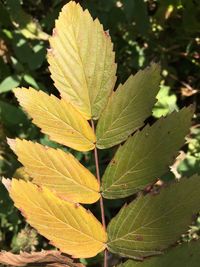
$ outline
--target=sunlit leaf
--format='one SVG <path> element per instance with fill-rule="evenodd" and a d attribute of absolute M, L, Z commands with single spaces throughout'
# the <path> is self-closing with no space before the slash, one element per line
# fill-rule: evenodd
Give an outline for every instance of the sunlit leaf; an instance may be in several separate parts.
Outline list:
<path fill-rule="evenodd" d="M 86 203 L 93 203 L 97 201 L 100 197 L 99 190 L 99 186 L 97 181 L 93 174 L 82 165 L 76 159 L 72 154 L 65 152 L 59 149 L 55 149 L 48 147 L 43 146 L 39 144 L 24 140 L 16 139 L 10 141 L 11 147 L 17 155 L 19 160 L 24 166 L 27 173 L 33 178 L 32 182 L 38 185 L 45 186 L 53 191 L 57 194 L 62 198 L 75 202 Z"/>
<path fill-rule="evenodd" d="M 141 258 L 147 256 L 159 254 L 160 252 L 176 242 L 180 238 L 181 234 L 185 233 L 190 223 L 191 225 L 193 215 L 200 210 L 200 176 L 195 176 L 189 179 L 183 179 L 180 183 L 176 182 L 167 188 L 161 190 L 161 191 L 158 195 L 150 194 L 144 196 L 140 196 L 128 205 L 123 207 L 117 215 L 117 216 L 112 219 L 108 227 L 108 233 L 109 239 L 108 246 L 111 251 L 120 255 L 135 258 Z"/>
<path fill-rule="evenodd" d="M 69 103 L 62 99 L 61 100 L 52 95 L 50 96 L 41 91 L 37 91 L 33 89 L 18 88 L 14 90 L 15 94 L 21 105 L 25 110 L 33 119 L 33 123 L 40 127 L 43 133 L 47 134 L 52 140 L 80 151 L 86 151 L 90 150 L 94 148 L 95 136 L 89 124 L 73 106 Z"/>
<path fill-rule="evenodd" d="M 120 198 L 128 196 L 141 190 L 150 184 L 154 182 L 169 170 L 169 165 L 172 164 L 173 160 L 178 153 L 179 148 L 184 144 L 184 138 L 189 131 L 189 129 L 191 122 L 191 118 L 193 113 L 191 107 L 187 108 L 183 108 L 180 112 L 175 112 L 166 117 L 159 120 L 151 126 L 147 125 L 143 130 L 137 132 L 127 140 L 125 144 L 120 147 L 107 168 L 103 177 L 103 196 L 107 198 Z"/>
<path fill-rule="evenodd" d="M 60 92 L 62 97 L 71 102 L 88 120 L 90 117 L 97 119 L 104 108 L 107 102 L 115 83 L 116 66 L 114 57 L 113 46 L 109 34 L 105 33 L 102 26 L 97 19 L 93 20 L 87 9 L 84 12 L 80 5 L 75 3 L 76 2 L 72 1 L 64 6 L 56 23 L 53 35 L 50 39 L 51 48 L 49 51 L 48 59 L 50 66 L 51 75 L 56 87 Z"/>
<path fill-rule="evenodd" d="M 18 75 L 11 75 L 13 76 L 9 76 L 4 79 L 0 84 L 0 94 L 3 93 L 7 92 L 18 86 L 20 83 L 20 79 L 22 78 Z"/>
<path fill-rule="evenodd" d="M 33 78 L 32 76 L 28 74 L 24 74 L 23 79 L 24 81 L 34 88 L 37 89 L 39 88 L 39 86 L 35 79 L 34 80 L 34 76 Z"/>
<path fill-rule="evenodd" d="M 147 259 L 143 262 L 139 261 L 128 260 L 123 264 L 118 265 L 117 267 L 170 267 L 176 267 L 180 266 L 189 267 L 199 267 L 200 249 L 200 242 L 196 241 L 198 242 L 192 242 L 183 244 L 171 249 L 170 251 L 160 256 Z"/>
<path fill-rule="evenodd" d="M 157 97 L 157 101 L 153 109 L 153 116 L 157 118 L 160 118 L 161 116 L 165 116 L 169 114 L 175 110 L 178 110 L 177 101 L 177 97 L 176 95 L 171 93 L 170 91 L 170 87 L 163 84 L 162 84 L 158 93 Z"/>
<path fill-rule="evenodd" d="M 65 201 L 57 197 L 48 189 L 44 187 L 40 188 L 29 182 L 25 182 L 21 180 L 12 179 L 12 182 L 9 191 L 10 195 L 14 202 L 16 207 L 21 210 L 27 221 L 33 227 L 37 229 L 37 231 L 51 241 L 51 243 L 63 252 L 71 255 L 74 257 L 81 257 L 85 258 L 94 256 L 105 249 L 105 243 L 107 240 L 107 235 L 99 221 L 91 214 L 91 212 L 76 204 Z"/>
<path fill-rule="evenodd" d="M 142 71 L 140 71 L 134 76 L 130 76 L 128 80 L 124 84 L 119 86 L 117 90 L 111 96 L 109 100 L 108 104 L 106 108 L 103 112 L 98 123 L 97 128 L 97 147 L 101 149 L 111 147 L 124 141 L 131 134 L 137 129 L 143 125 L 144 121 L 147 117 L 151 115 L 151 111 L 153 106 L 156 101 L 156 96 L 159 89 L 160 75 L 160 67 L 156 64 L 152 64 L 151 66 Z"/>

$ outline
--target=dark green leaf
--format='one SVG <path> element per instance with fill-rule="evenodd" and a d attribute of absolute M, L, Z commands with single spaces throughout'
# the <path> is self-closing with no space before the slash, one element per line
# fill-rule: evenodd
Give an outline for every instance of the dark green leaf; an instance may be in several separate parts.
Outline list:
<path fill-rule="evenodd" d="M 11 129 L 14 128 L 13 130 L 17 130 L 16 129 L 29 124 L 29 121 L 27 117 L 23 111 L 19 108 L 15 106 L 2 101 L 0 101 L 0 119 L 3 124 Z"/>
<path fill-rule="evenodd" d="M 138 262 L 131 260 L 126 261 L 124 264 L 121 264 L 116 267 L 170 267 L 182 267 L 199 267 L 200 249 L 200 242 L 198 241 L 196 242 L 186 243 L 178 246 L 165 254 L 161 256 L 155 257 L 148 259 L 143 262 Z"/>
<path fill-rule="evenodd" d="M 122 208 L 115 218 L 114 217 L 108 226 L 108 233 L 109 239 L 108 246 L 111 251 L 120 255 L 135 258 L 141 258 L 152 255 L 160 254 L 160 252 L 176 242 L 184 232 L 186 232 L 187 228 L 192 221 L 192 216 L 200 210 L 200 176 L 194 176 L 189 179 L 182 179 L 181 182 L 177 182 L 166 188 L 161 190 L 161 192 L 157 195 L 151 194 L 144 196 L 140 196 L 128 205 Z"/>

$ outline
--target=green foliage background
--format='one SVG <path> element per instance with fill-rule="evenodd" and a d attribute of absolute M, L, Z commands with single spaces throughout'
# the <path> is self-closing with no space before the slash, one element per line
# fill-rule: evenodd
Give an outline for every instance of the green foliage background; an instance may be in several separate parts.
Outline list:
<path fill-rule="evenodd" d="M 149 65 L 151 61 L 157 61 L 161 63 L 163 77 L 157 102 L 153 110 L 153 116 L 148 119 L 150 123 L 160 117 L 191 103 L 195 106 L 196 112 L 187 142 L 181 153 L 180 159 L 177 160 L 172 172 L 168 172 L 163 178 L 167 180 L 184 175 L 188 176 L 200 172 L 200 98 L 199 94 L 200 82 L 199 74 L 200 66 L 200 36 L 199 32 L 200 24 L 200 4 L 199 0 L 120 0 L 79 0 L 80 4 L 89 10 L 94 17 L 98 17 L 111 36 L 114 44 L 118 66 L 118 84 L 125 81 L 131 73 L 135 73 L 139 69 Z M 60 10 L 67 1 L 57 0 L 0 0 L 0 172 L 1 176 L 11 177 L 20 166 L 16 158 L 6 144 L 6 137 L 13 138 L 17 137 L 35 140 L 51 146 L 56 146 L 48 138 L 40 133 L 38 128 L 34 126 L 19 107 L 11 89 L 18 86 L 30 87 L 58 95 L 50 76 L 46 59 L 46 51 L 49 47 L 48 38 L 54 26 L 54 21 L 58 16 Z M 13 206 L 5 189 L 0 183 L 0 249 L 18 251 L 22 249 L 27 251 L 49 247 L 48 242 L 37 235 L 35 231 L 27 226 L 19 213 Z M 92 171 L 94 171 L 94 164 L 91 152 L 83 153 L 73 151 L 77 158 Z M 121 205 L 122 201 L 118 200 L 114 202 L 106 201 L 106 216 L 108 221 L 113 216 Z M 101 172 L 103 172 L 115 149 L 108 152 L 103 151 L 100 155 Z M 198 237 L 199 228 L 198 224 L 190 230 L 190 238 Z M 94 205 L 94 209 L 98 215 L 98 207 Z"/>

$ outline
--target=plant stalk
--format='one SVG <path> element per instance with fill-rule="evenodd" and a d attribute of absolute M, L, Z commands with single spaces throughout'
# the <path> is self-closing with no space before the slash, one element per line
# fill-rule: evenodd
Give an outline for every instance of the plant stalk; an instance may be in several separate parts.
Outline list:
<path fill-rule="evenodd" d="M 97 180 L 99 184 L 100 187 L 101 185 L 101 181 L 99 167 L 98 151 L 95 145 L 94 152 L 95 164 L 96 170 L 96 174 Z M 106 227 L 105 216 L 104 207 L 103 198 L 101 194 L 100 197 L 100 201 L 99 199 L 100 203 L 101 217 L 103 227 L 106 232 Z M 107 249 L 105 249 L 104 252 L 104 267 L 108 267 L 107 262 Z M 91 120 L 91 123 L 93 131 L 95 132 L 95 128 L 93 120 Z"/>

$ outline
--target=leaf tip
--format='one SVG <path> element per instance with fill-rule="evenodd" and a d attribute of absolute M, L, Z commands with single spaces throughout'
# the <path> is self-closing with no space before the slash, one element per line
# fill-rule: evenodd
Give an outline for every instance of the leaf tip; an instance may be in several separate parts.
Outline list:
<path fill-rule="evenodd" d="M 74 205 L 76 209 L 80 207 L 80 204 L 78 203 L 74 203 Z"/>
<path fill-rule="evenodd" d="M 54 38 L 57 34 L 57 29 L 55 28 L 54 27 L 52 31 L 52 35 Z"/>
<path fill-rule="evenodd" d="M 13 152 L 17 151 L 16 150 L 16 140 L 15 139 L 7 138 L 6 141 L 7 139 L 7 143 Z"/>
<path fill-rule="evenodd" d="M 4 185 L 8 192 L 10 192 L 11 188 L 11 180 L 7 178 L 3 177 L 2 180 L 2 184 Z"/>

